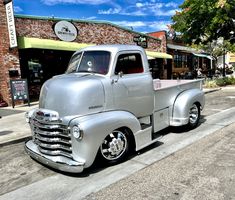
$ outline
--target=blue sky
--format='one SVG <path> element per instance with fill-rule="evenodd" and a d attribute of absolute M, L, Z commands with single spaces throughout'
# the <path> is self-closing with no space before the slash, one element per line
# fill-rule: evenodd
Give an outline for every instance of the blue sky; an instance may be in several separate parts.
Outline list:
<path fill-rule="evenodd" d="M 86 20 L 107 21 L 124 27 L 131 28 L 135 31 L 146 33 L 147 32 L 152 32 L 162 30 L 168 30 L 166 25 L 171 24 L 171 16 L 174 15 L 176 10 L 180 10 L 178 6 L 182 4 L 184 0 L 149 0 L 145 1 L 141 0 L 118 0 L 114 1 L 108 0 L 13 0 L 15 14 L 23 15 L 44 16 L 73 19 Z"/>

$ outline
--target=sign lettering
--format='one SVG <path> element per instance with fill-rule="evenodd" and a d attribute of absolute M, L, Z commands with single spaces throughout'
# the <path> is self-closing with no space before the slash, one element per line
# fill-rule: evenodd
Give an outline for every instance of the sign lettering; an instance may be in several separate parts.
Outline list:
<path fill-rule="evenodd" d="M 10 44 L 10 48 L 18 47 L 17 46 L 17 40 L 15 26 L 14 15 L 13 10 L 13 6 L 12 2 L 10 2 L 5 5 L 6 11 L 7 20 L 8 28 L 9 36 Z"/>

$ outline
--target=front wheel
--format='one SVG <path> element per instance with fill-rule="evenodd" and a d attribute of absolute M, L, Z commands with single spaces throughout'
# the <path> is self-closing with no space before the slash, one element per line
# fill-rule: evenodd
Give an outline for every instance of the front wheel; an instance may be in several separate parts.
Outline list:
<path fill-rule="evenodd" d="M 130 136 L 128 131 L 126 129 L 122 130 L 117 129 L 119 130 L 114 130 L 113 132 L 106 136 L 106 137 L 103 141 L 100 147 L 100 152 L 101 158 L 107 162 L 112 164 L 121 162 L 122 161 L 125 159 L 129 151 L 129 140 Z"/>
<path fill-rule="evenodd" d="M 189 118 L 188 127 L 192 129 L 194 128 L 198 125 L 200 118 L 200 107 L 199 105 L 194 103 L 190 108 L 189 111 Z"/>

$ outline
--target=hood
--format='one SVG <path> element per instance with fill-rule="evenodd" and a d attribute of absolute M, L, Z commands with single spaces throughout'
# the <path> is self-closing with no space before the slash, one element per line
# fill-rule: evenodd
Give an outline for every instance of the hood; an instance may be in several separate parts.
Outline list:
<path fill-rule="evenodd" d="M 82 115 L 94 113 L 102 111 L 104 108 L 104 92 L 103 85 L 101 80 L 103 77 L 91 74 L 80 74 L 66 74 L 54 77 L 44 83 L 41 90 L 39 102 L 39 107 L 51 110 L 57 111 L 60 117 L 75 115 Z"/>

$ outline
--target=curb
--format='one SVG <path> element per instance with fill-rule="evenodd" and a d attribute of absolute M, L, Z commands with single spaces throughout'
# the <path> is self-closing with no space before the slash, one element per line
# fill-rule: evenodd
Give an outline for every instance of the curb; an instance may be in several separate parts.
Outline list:
<path fill-rule="evenodd" d="M 204 92 L 206 94 L 214 92 L 221 90 L 223 89 L 221 88 L 217 88 L 213 89 L 205 89 Z"/>
<path fill-rule="evenodd" d="M 26 141 L 32 139 L 32 136 L 27 136 L 13 140 L 1 143 L 0 144 L 0 148 L 3 147 L 10 145 L 15 144 Z"/>

